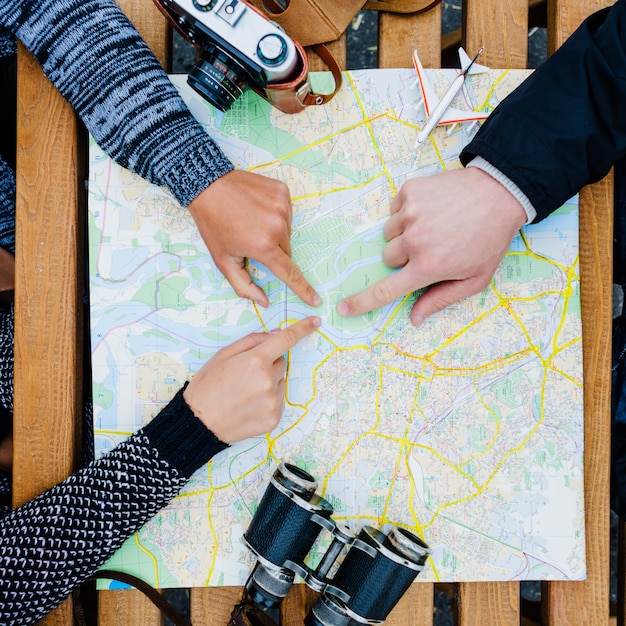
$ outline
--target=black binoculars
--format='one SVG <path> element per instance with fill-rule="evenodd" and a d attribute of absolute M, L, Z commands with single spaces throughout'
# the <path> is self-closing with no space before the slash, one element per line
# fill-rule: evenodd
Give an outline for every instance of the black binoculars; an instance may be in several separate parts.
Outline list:
<path fill-rule="evenodd" d="M 387 534 L 370 526 L 364 526 L 358 534 L 332 520 L 333 507 L 323 498 L 316 494 L 317 482 L 309 473 L 292 464 L 281 463 L 274 473 L 243 539 L 258 558 L 246 583 L 242 601 L 233 609 L 230 625 L 235 626 L 271 626 L 280 624 L 280 604 L 293 584 L 296 573 L 309 587 L 321 593 L 303 622 L 307 626 L 351 626 L 359 624 L 382 624 L 423 567 L 429 555 L 429 547 L 419 538 L 401 527 L 392 527 Z M 333 537 L 314 570 L 303 562 L 323 529 Z"/>

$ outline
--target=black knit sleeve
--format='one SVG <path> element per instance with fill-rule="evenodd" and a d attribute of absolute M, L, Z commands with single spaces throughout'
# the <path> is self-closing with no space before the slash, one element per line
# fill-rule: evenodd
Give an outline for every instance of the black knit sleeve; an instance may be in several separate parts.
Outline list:
<path fill-rule="evenodd" d="M 185 484 L 192 471 L 227 445 L 221 442 L 194 417 L 183 400 L 181 391 L 151 424 L 101 458 L 0 520 L 0 624 L 20 625 L 33 623 L 57 606 L 65 597 L 90 576 L 121 546 L 124 541 L 169 502 Z"/>

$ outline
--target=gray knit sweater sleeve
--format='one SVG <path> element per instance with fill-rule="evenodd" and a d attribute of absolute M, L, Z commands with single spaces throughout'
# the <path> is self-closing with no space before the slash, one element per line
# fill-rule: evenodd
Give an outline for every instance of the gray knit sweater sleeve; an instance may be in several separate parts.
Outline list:
<path fill-rule="evenodd" d="M 113 0 L 0 0 L 0 25 L 24 43 L 40 62 L 47 76 L 78 113 L 97 142 L 107 154 L 123 166 L 152 182 L 169 188 L 184 207 L 213 181 L 234 167 L 192 116 L 156 59 Z"/>
<path fill-rule="evenodd" d="M 215 454 L 226 447 L 191 412 L 184 401 L 181 390 L 168 406 L 147 426 L 103 457 L 0 520 L 0 624 L 22 625 L 34 623 L 55 607 L 110 557 L 130 535 L 152 517 L 178 493 L 192 473 Z"/>

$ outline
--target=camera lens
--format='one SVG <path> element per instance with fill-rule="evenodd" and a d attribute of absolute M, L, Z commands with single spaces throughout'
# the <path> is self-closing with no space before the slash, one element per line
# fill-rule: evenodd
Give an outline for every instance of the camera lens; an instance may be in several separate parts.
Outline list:
<path fill-rule="evenodd" d="M 218 47 L 210 43 L 202 47 L 197 60 L 188 77 L 188 84 L 204 98 L 218 109 L 224 112 L 228 110 L 235 101 L 253 80 L 244 67 Z"/>

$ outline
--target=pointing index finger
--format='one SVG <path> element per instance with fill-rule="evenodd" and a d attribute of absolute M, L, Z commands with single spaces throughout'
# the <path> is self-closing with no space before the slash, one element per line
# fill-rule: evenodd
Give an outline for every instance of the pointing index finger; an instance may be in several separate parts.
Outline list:
<path fill-rule="evenodd" d="M 264 343 L 258 346 L 257 349 L 262 351 L 270 357 L 274 361 L 283 355 L 296 345 L 301 339 L 310 334 L 320 326 L 321 322 L 320 318 L 316 316 L 310 316 L 293 324 L 267 339 Z"/>
<path fill-rule="evenodd" d="M 321 302 L 321 298 L 307 281 L 299 267 L 282 248 L 277 247 L 272 256 L 264 261 L 268 268 L 294 292 L 298 296 L 305 302 L 312 306 L 318 306 Z"/>
<path fill-rule="evenodd" d="M 365 290 L 344 299 L 338 304 L 338 312 L 345 316 L 354 316 L 378 309 L 416 290 L 426 286 L 420 282 L 419 278 L 410 274 L 407 265 L 400 270 L 379 281 Z"/>

